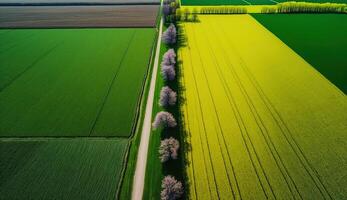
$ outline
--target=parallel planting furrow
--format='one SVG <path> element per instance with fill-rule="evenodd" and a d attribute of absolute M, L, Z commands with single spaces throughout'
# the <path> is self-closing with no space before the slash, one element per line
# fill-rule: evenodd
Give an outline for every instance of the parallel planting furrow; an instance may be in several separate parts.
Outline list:
<path fill-rule="evenodd" d="M 235 174 L 233 168 L 234 168 L 231 161 L 231 157 L 229 152 L 227 148 L 226 147 L 225 137 L 222 129 L 221 128 L 221 124 L 216 105 L 215 99 L 213 98 L 211 89 L 209 81 L 206 72 L 208 68 L 206 70 L 206 63 L 203 62 L 201 52 L 199 52 L 199 57 L 202 64 L 201 69 L 202 67 L 203 74 L 207 84 L 208 92 L 210 98 L 213 106 L 213 110 L 217 121 L 216 127 L 218 127 L 217 131 L 219 131 L 219 135 L 218 133 L 217 136 L 222 136 L 222 140 L 218 137 L 217 137 L 221 152 L 226 149 L 226 153 L 228 155 L 224 155 L 225 153 L 222 153 L 223 160 L 224 162 L 224 166 L 227 171 L 226 172 L 228 172 L 228 171 L 232 172 L 232 178 L 234 178 Z M 225 173 L 227 174 L 228 181 L 231 188 L 233 198 L 235 198 L 235 192 L 232 186 L 232 182 L 230 180 L 230 176 L 229 173 Z M 198 37 L 193 28 L 193 32 L 194 38 Z M 237 180 L 235 179 L 232 181 L 237 184 Z M 226 161 L 230 161 L 227 164 Z"/>
<path fill-rule="evenodd" d="M 336 147 L 331 151 L 341 152 L 343 148 L 332 141 L 343 141 L 347 127 L 342 124 L 347 118 L 346 114 L 341 112 L 341 108 L 347 108 L 346 100 L 332 85 L 314 71 L 306 62 L 249 16 L 208 16 L 199 16 L 200 23 L 183 23 L 184 32 L 187 37 L 187 45 L 181 48 L 179 54 L 182 63 L 185 103 L 182 109 L 185 121 L 184 125 L 189 136 L 190 149 L 187 156 L 190 160 L 187 171 L 189 177 L 190 199 L 282 199 L 333 199 L 342 195 L 331 191 L 342 191 L 336 185 L 332 189 L 333 179 L 328 174 L 343 166 L 343 159 L 319 148 L 312 146 L 312 142 L 329 148 Z M 325 166 L 323 158 L 334 167 Z M 311 101 L 312 96 L 320 101 Z M 315 130 L 325 133 L 317 134 Z M 333 113 L 339 113 L 335 118 Z M 325 115 L 332 118 L 321 117 Z"/>
<path fill-rule="evenodd" d="M 267 198 L 271 197 L 272 198 L 276 198 L 276 197 L 270 184 L 267 176 L 264 170 L 264 167 L 260 160 L 259 154 L 257 152 L 254 143 L 250 138 L 250 134 L 245 124 L 244 123 L 244 118 L 243 120 L 241 115 L 240 117 L 242 122 L 242 124 L 245 129 L 245 133 L 243 136 L 244 141 L 246 145 L 246 147 L 248 143 L 248 148 L 246 148 L 252 152 L 248 155 L 252 156 L 251 155 L 255 156 L 253 160 L 254 166 L 255 166 L 259 165 L 257 173 L 259 179 L 263 179 L 265 182 L 262 183 L 262 188 L 265 184 L 266 185 L 268 194 L 264 191 Z M 220 67 L 217 59 L 213 51 L 210 50 L 211 55 L 210 56 L 215 62 L 216 69 L 220 69 Z M 234 80 L 238 80 L 235 76 L 235 74 L 231 73 L 234 78 Z M 206 33 L 205 36 L 207 40 L 214 37 L 206 37 Z M 207 41 L 207 45 L 212 46 L 210 42 L 208 42 Z M 241 91 L 243 96 L 244 96 L 244 91 L 240 90 Z M 237 111 L 238 110 L 240 109 L 236 107 Z M 245 142 L 249 140 L 249 143 Z M 238 81 L 237 84 L 239 84 Z"/>
<path fill-rule="evenodd" d="M 239 88 L 243 93 L 243 95 L 246 100 L 247 104 L 251 110 L 252 115 L 258 126 L 261 133 L 261 135 L 265 141 L 266 145 L 267 146 L 272 157 L 273 157 L 277 167 L 278 167 L 282 176 L 283 176 L 292 196 L 296 196 L 295 195 L 287 179 L 287 175 L 291 181 L 292 183 L 293 181 L 288 172 L 288 170 L 284 164 L 282 159 L 278 153 L 278 152 L 271 139 L 269 136 L 269 131 L 266 127 L 255 106 L 239 76 L 237 74 L 234 68 L 235 67 L 230 60 L 229 55 L 226 54 L 226 49 L 229 48 L 233 49 L 236 53 L 235 49 L 233 46 L 233 44 L 228 41 L 228 46 L 224 48 L 223 45 L 219 46 L 230 68 L 229 68 L 233 76 L 237 81 L 237 86 L 238 84 Z M 226 38 L 227 41 L 228 39 L 225 34 L 221 35 L 222 38 Z M 209 30 L 215 30 L 211 27 L 209 27 Z M 302 198 L 299 192 L 299 198 Z M 298 192 L 296 187 L 294 183 L 295 189 Z M 214 34 L 218 35 L 218 32 Z M 238 59 L 242 59 L 240 56 Z M 220 38 L 221 37 L 216 37 L 216 38 Z M 224 29 L 223 31 L 222 32 L 224 33 Z M 221 44 L 221 41 L 219 41 L 220 43 Z M 284 167 L 284 172 L 283 170 Z"/>

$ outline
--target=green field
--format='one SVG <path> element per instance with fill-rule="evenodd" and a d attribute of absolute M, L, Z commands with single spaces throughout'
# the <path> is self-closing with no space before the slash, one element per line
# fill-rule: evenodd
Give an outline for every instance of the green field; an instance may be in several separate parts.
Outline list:
<path fill-rule="evenodd" d="M 347 31 L 347 15 L 335 14 L 301 14 L 289 15 L 283 14 L 271 15 L 253 14 L 253 17 L 256 19 L 268 29 L 294 50 L 341 90 L 346 94 L 347 92 L 347 64 L 346 60 L 347 56 L 347 39 L 346 35 Z"/>
<path fill-rule="evenodd" d="M 181 0 L 181 4 L 184 5 L 247 5 L 247 3 L 242 0 Z"/>
<path fill-rule="evenodd" d="M 107 140 L 99 139 L 58 139 L 54 140 L 6 140 L 0 141 L 0 199 L 104 199 L 115 199 L 119 181 L 124 164 L 123 162 L 128 143 L 128 139 L 111 139 Z"/>
<path fill-rule="evenodd" d="M 276 4 L 277 1 L 279 3 L 288 1 L 290 0 L 181 0 L 181 4 L 189 6 L 190 5 L 204 5 L 208 6 L 217 5 L 269 5 Z M 305 2 L 323 3 L 327 2 L 338 3 L 347 3 L 347 0 L 308 0 Z"/>
<path fill-rule="evenodd" d="M 0 30 L 0 126 L 0 136 L 10 137 L 47 136 L 130 136 L 136 114 L 138 101 L 148 67 L 151 49 L 156 29 L 142 29 L 72 29 Z"/>

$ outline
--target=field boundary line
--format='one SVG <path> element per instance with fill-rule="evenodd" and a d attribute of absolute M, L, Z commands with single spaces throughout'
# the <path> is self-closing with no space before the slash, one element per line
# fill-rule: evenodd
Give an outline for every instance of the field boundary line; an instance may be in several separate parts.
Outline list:
<path fill-rule="evenodd" d="M 241 79 L 237 74 L 237 73 L 234 69 L 233 71 L 237 79 L 238 85 L 244 96 L 246 100 L 247 104 L 251 111 L 252 115 L 255 120 L 256 123 L 267 146 L 269 151 L 270 151 L 271 155 L 284 179 L 291 194 L 292 194 L 294 198 L 295 196 L 289 183 L 287 179 L 287 175 L 288 176 L 298 193 L 301 199 L 302 199 L 302 197 L 297 188 L 285 165 L 276 148 L 271 138 L 268 133 L 269 132 L 266 127 L 257 110 L 254 104 L 247 91 L 242 83 Z M 227 38 L 228 43 L 229 43 L 237 55 L 237 56 L 241 61 L 242 59 L 240 55 L 239 55 L 234 47 L 233 43 Z M 230 61 L 228 55 L 225 55 L 226 59 L 231 66 L 233 66 L 233 65 Z M 282 166 L 285 170 L 285 174 L 283 171 Z M 281 164 L 281 166 L 278 162 L 278 158 Z M 264 131 L 265 129 L 266 135 L 265 137 Z M 278 157 L 277 160 L 275 155 Z M 273 151 L 275 151 L 275 154 L 274 153 Z M 269 143 L 270 140 L 270 145 Z"/>
<path fill-rule="evenodd" d="M 3 52 L 6 52 L 14 48 L 19 44 L 17 43 L 22 43 L 23 39 L 25 42 L 27 39 L 32 37 L 36 35 L 33 33 L 26 35 L 25 37 L 21 38 L 18 40 L 17 39 L 15 44 L 13 44 L 5 49 L 1 51 L 0 52 L 1 55 Z M 7 31 L 4 33 L 0 34 L 1 35 L 5 34 L 11 31 Z M 13 29 L 7 29 L 10 30 L 15 30 Z M 3 29 L 1 28 L 0 28 L 1 31 Z"/>
<path fill-rule="evenodd" d="M 36 59 L 20 73 L 18 74 L 6 84 L 4 85 L 0 88 L 0 92 L 1 92 L 11 85 L 18 79 L 28 71 L 31 69 L 44 58 L 50 54 L 52 52 L 59 46 L 65 42 L 61 42 L 56 44 L 54 44 L 56 45 L 46 51 L 42 54 Z"/>
<path fill-rule="evenodd" d="M 0 7 L 4 7 L 11 6 L 16 7 L 35 6 L 41 7 L 54 6 L 136 6 L 155 5 L 160 6 L 160 2 L 132 2 L 134 3 L 128 2 L 121 3 L 113 2 L 86 2 L 80 1 L 82 2 L 73 2 L 67 3 L 69 2 L 55 3 L 46 2 L 42 3 L 0 3 Z"/>
<path fill-rule="evenodd" d="M 251 3 L 246 0 L 241 0 L 244 2 L 250 5 L 253 5 Z"/>
<path fill-rule="evenodd" d="M 241 199 L 242 199 L 242 197 L 237 179 L 237 177 L 232 160 L 232 157 L 228 147 L 226 143 L 224 131 L 223 132 L 222 127 L 218 113 L 216 104 L 213 97 L 212 96 L 212 92 L 210 86 L 210 84 L 208 84 L 209 92 L 211 98 L 214 106 L 214 110 L 216 115 L 220 131 L 223 139 L 223 143 L 227 152 L 229 162 L 231 166 L 232 170 L 232 175 L 235 180 L 236 188 Z M 203 29 L 202 29 L 204 33 L 206 40 L 211 48 L 209 48 L 209 54 L 215 59 L 212 59 L 215 65 L 220 71 L 220 66 L 217 60 L 217 58 L 212 48 L 211 42 L 209 38 L 209 35 L 207 35 L 205 30 Z M 218 77 L 221 78 L 220 74 L 218 70 L 216 70 Z M 207 76 L 205 71 L 204 69 L 204 74 L 207 81 Z M 233 189 L 232 184 L 230 184 L 230 186 L 233 192 L 234 192 Z M 222 81 L 223 88 L 226 86 L 223 84 L 223 80 L 219 79 Z M 234 194 L 234 198 L 238 195 Z M 209 24 L 207 21 L 206 24 Z M 229 173 L 227 173 L 228 175 L 229 177 Z M 226 92 L 228 91 L 223 90 Z"/>
<path fill-rule="evenodd" d="M 274 0 L 268 0 L 270 1 L 277 4 L 278 3 L 280 3 Z"/>
<path fill-rule="evenodd" d="M 161 19 L 159 27 L 159 32 L 157 41 L 156 54 L 155 56 L 151 79 L 150 86 L 147 99 L 145 114 L 141 134 L 141 138 L 138 150 L 136 165 L 134 176 L 132 192 L 131 197 L 132 200 L 141 200 L 143 195 L 145 176 L 146 167 L 147 163 L 147 156 L 150 136 L 151 130 L 151 124 L 152 112 L 154 100 L 154 96 L 156 81 L 159 62 L 160 46 L 162 31 L 163 23 L 163 19 Z"/>
<path fill-rule="evenodd" d="M 101 140 L 128 140 L 128 138 L 126 137 L 92 137 L 84 136 L 82 137 L 0 137 L 0 142 L 17 141 L 47 141 L 66 140 L 96 140 L 94 141 Z"/>
<path fill-rule="evenodd" d="M 203 110 L 202 108 L 200 98 L 201 100 L 197 87 L 198 89 L 198 85 L 196 80 L 196 76 L 194 72 L 194 66 L 191 59 L 190 58 L 192 65 L 192 71 L 194 82 L 195 90 L 197 93 L 197 97 L 199 103 L 198 103 L 200 108 L 201 118 L 203 124 L 204 134 L 206 140 L 207 150 L 209 154 L 209 160 L 213 173 L 214 185 L 216 189 L 216 194 L 217 192 L 218 199 L 220 199 L 219 191 L 218 190 L 216 178 L 214 172 L 214 168 L 213 164 L 212 159 L 210 148 L 210 144 L 209 144 L 206 132 L 206 127 L 203 115 Z M 204 146 L 202 142 L 202 140 L 200 140 L 202 147 Z M 212 191 L 210 189 L 210 196 L 212 195 Z M 208 173 L 206 173 L 207 177 L 208 180 Z M 195 37 L 193 37 L 194 39 L 192 40 L 195 40 Z M 205 168 L 207 171 L 207 166 Z M 190 52 L 189 50 L 190 54 L 191 55 L 191 51 Z M 200 53 L 199 50 L 198 52 Z M 196 41 L 195 42 L 196 44 Z M 200 57 L 200 54 L 199 55 Z"/>
<path fill-rule="evenodd" d="M 118 67 L 113 77 L 106 93 L 102 102 L 102 105 L 100 106 L 95 119 L 90 130 L 89 136 L 91 136 L 93 133 L 96 125 L 107 101 L 109 95 L 111 91 L 115 81 L 117 79 L 119 71 L 121 70 L 123 62 L 131 45 L 136 34 L 137 30 L 134 30 L 134 31 L 130 39 L 126 49 L 125 50 L 122 56 L 121 60 L 118 65 Z"/>

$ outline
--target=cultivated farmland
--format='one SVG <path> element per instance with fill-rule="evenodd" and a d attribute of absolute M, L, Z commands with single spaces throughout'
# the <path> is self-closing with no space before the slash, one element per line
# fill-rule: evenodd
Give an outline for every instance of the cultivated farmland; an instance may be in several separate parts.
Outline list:
<path fill-rule="evenodd" d="M 115 199 L 124 163 L 123 162 L 128 143 L 128 139 L 112 139 L 108 140 L 98 139 L 52 139 L 48 140 L 32 139 L 27 140 L 8 140 L 0 141 L 0 199 L 104 199 Z"/>
<path fill-rule="evenodd" d="M 99 5 L 142 5 L 155 4 L 159 5 L 161 1 L 157 0 L 0 0 L 0 5 Z"/>
<path fill-rule="evenodd" d="M 159 5 L 133 5 L 131 6 L 0 6 L 0 28 L 49 28 L 74 27 L 72 28 L 81 27 L 155 27 Z"/>
<path fill-rule="evenodd" d="M 182 5 L 188 5 L 186 6 L 193 5 L 204 5 L 208 6 L 217 5 L 269 5 L 278 3 L 283 2 L 290 1 L 288 0 L 181 0 Z M 347 0 L 309 0 L 304 2 L 313 2 L 317 3 L 318 2 L 322 3 L 326 2 L 339 3 L 347 3 Z"/>
<path fill-rule="evenodd" d="M 198 23 L 183 23 L 182 28 L 186 37 L 186 45 L 180 49 L 179 58 L 182 63 L 184 94 L 184 103 L 182 110 L 190 148 L 186 149 L 188 159 L 187 168 L 190 199 L 230 199 L 234 198 L 253 199 L 301 199 L 347 199 L 346 183 L 343 177 L 347 174 L 344 156 L 347 149 L 347 125 L 347 103 L 345 95 L 322 76 L 310 65 L 249 15 L 216 16 L 212 15 L 206 16 L 200 15 Z"/>
<path fill-rule="evenodd" d="M 347 62 L 345 61 L 347 57 L 347 39 L 346 35 L 347 31 L 347 19 L 347 15 L 334 14 L 322 15 L 303 14 L 289 15 L 282 14 L 274 16 L 272 15 L 268 15 L 254 14 L 253 16 L 268 29 L 272 32 L 294 50 L 346 94 L 347 92 Z"/>
<path fill-rule="evenodd" d="M 155 30 L 151 29 L 52 29 L 33 30 L 28 29 L 24 30 L 1 30 L 0 65 L 0 135 L 8 137 L 47 136 L 126 136 L 131 135 L 139 98 L 148 66 Z"/>
<path fill-rule="evenodd" d="M 181 0 L 181 4 L 184 5 L 247 5 L 247 3 L 245 1 L 241 0 Z"/>

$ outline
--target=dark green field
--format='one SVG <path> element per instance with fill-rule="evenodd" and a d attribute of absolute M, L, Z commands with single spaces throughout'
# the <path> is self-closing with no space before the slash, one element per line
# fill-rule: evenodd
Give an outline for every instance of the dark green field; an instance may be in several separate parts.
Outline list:
<path fill-rule="evenodd" d="M 289 0 L 181 0 L 181 4 L 184 5 L 204 5 L 208 6 L 217 5 L 262 5 L 269 5 L 276 4 L 276 2 L 282 2 L 291 1 Z M 306 0 L 305 2 L 323 3 L 327 2 L 338 3 L 347 3 L 347 0 Z"/>
<path fill-rule="evenodd" d="M 241 0 L 181 0 L 181 4 L 184 5 L 248 5 L 245 1 Z"/>
<path fill-rule="evenodd" d="M 123 167 L 123 162 L 128 143 L 128 139 L 111 139 L 107 140 L 99 139 L 59 139 L 55 140 L 16 140 L 0 141 L 0 199 L 101 199 L 116 199 L 116 194 Z"/>
<path fill-rule="evenodd" d="M 141 29 L 70 29 L 0 30 L 0 136 L 11 137 L 46 136 L 130 136 L 133 125 L 138 102 L 147 69 L 154 37 L 155 29 L 145 28 Z"/>
<path fill-rule="evenodd" d="M 347 39 L 346 35 L 347 31 L 347 15 L 337 14 L 292 14 L 294 15 L 284 14 L 268 15 L 262 14 L 252 14 L 256 19 L 272 32 L 284 42 L 301 56 L 341 90 L 347 95 L 347 64 L 346 60 L 347 56 Z"/>
<path fill-rule="evenodd" d="M 125 159 L 129 148 L 129 137 L 133 132 L 133 127 L 137 119 L 138 106 L 148 69 L 156 31 L 152 28 L 128 29 L 26 29 L 0 30 L 0 185 L 0 199 L 116 199 L 120 189 L 120 185 L 127 160 Z"/>

